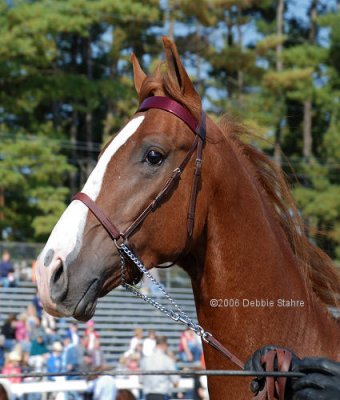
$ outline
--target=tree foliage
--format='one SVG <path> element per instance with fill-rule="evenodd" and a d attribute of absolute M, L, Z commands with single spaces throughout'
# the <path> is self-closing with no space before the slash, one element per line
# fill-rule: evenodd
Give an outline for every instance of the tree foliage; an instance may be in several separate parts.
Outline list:
<path fill-rule="evenodd" d="M 174 37 L 191 76 L 204 100 L 205 108 L 215 117 L 226 111 L 237 114 L 258 136 L 251 141 L 259 146 L 283 166 L 295 188 L 294 192 L 311 237 L 334 257 L 340 258 L 340 55 L 340 11 L 336 1 L 310 0 L 303 11 L 294 0 L 200 0 L 195 2 L 186 0 L 170 0 L 166 2 L 131 0 L 127 2 L 115 0 L 12 0 L 0 0 L 0 230 L 3 238 L 26 240 L 44 240 L 71 195 L 79 189 L 93 167 L 102 144 L 118 130 L 138 105 L 131 79 L 130 52 L 134 51 L 145 68 L 150 69 L 162 55 L 161 35 L 168 33 Z M 288 164 L 293 166 L 298 180 L 296 184 Z"/>

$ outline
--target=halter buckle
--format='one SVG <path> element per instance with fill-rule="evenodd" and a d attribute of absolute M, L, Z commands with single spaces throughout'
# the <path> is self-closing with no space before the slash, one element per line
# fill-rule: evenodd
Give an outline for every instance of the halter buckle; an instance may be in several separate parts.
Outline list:
<path fill-rule="evenodd" d="M 125 238 L 121 233 L 120 236 L 115 239 L 114 240 L 114 244 L 118 250 L 121 250 L 123 245 L 124 244 L 126 239 Z"/>

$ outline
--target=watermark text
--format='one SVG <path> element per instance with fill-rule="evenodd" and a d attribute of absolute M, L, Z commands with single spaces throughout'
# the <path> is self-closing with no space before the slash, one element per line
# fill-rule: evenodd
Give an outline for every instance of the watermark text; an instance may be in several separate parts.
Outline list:
<path fill-rule="evenodd" d="M 235 298 L 227 298 L 223 299 L 212 298 L 210 301 L 210 306 L 214 308 L 275 308 L 273 307 L 282 308 L 302 308 L 305 306 L 305 302 L 300 299 L 287 298 L 287 299 L 282 298 L 276 299 L 265 299 Z"/>

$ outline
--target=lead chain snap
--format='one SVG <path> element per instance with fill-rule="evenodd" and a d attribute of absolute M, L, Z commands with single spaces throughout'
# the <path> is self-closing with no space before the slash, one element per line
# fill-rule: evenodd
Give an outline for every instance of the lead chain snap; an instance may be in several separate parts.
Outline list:
<path fill-rule="evenodd" d="M 122 250 L 123 244 L 124 246 L 125 239 L 121 233 L 120 236 L 116 239 L 114 239 L 114 243 L 116 247 L 118 250 Z M 121 241 L 120 243 L 117 241 Z"/>
<path fill-rule="evenodd" d="M 213 335 L 209 332 L 206 332 L 204 331 L 201 336 L 204 342 L 205 341 L 206 343 L 210 343 L 209 342 L 208 338 L 212 336 Z"/>

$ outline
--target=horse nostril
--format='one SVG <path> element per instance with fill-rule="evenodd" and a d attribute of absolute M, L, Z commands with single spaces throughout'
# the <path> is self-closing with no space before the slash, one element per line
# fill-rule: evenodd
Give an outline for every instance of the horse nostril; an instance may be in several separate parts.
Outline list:
<path fill-rule="evenodd" d="M 67 292 L 67 275 L 62 260 L 58 259 L 58 265 L 53 273 L 51 278 L 50 285 L 51 297 L 53 301 L 58 302 L 62 301 L 66 296 Z"/>
<path fill-rule="evenodd" d="M 55 271 L 52 278 L 54 284 L 58 284 L 58 282 L 64 278 L 64 273 L 63 264 L 61 260 L 60 259 L 60 264 L 58 268 Z"/>

